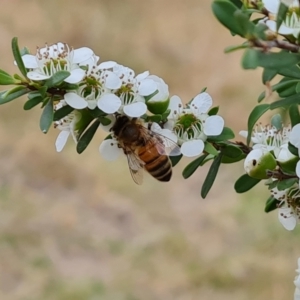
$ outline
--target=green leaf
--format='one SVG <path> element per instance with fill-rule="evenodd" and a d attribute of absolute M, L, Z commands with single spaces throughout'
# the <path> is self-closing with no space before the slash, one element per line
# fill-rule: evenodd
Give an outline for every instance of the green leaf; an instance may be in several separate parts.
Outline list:
<path fill-rule="evenodd" d="M 95 118 L 101 117 L 103 116 L 107 116 L 107 114 L 105 113 L 97 107 L 95 109 L 91 110 L 89 110 L 90 115 L 91 115 Z"/>
<path fill-rule="evenodd" d="M 277 70 L 265 68 L 263 71 L 262 78 L 263 83 L 266 84 L 266 83 L 271 81 L 277 74 Z"/>
<path fill-rule="evenodd" d="M 282 118 L 280 114 L 276 114 L 272 116 L 271 121 L 271 125 L 273 125 L 277 130 L 281 130 L 282 128 Z"/>
<path fill-rule="evenodd" d="M 215 157 L 213 161 L 206 177 L 203 184 L 201 191 L 201 197 L 204 199 L 207 195 L 211 188 L 214 182 L 218 172 L 221 162 L 222 158 L 222 154 L 220 153 L 219 155 Z"/>
<path fill-rule="evenodd" d="M 53 108 L 53 104 L 51 99 L 49 99 L 47 103 L 44 107 L 40 120 L 40 129 L 41 129 L 43 133 L 47 133 L 53 121 L 53 113 L 54 115 Z"/>
<path fill-rule="evenodd" d="M 299 82 L 299 80 L 297 80 L 289 78 L 283 78 L 280 82 L 272 86 L 272 91 L 277 91 L 278 93 L 281 97 L 286 97 L 283 95 L 288 94 L 287 96 L 291 95 L 289 94 L 294 94 L 295 88 L 295 87 Z M 258 98 L 258 102 L 261 102 L 265 97 L 265 92 L 262 92 Z"/>
<path fill-rule="evenodd" d="M 212 142 L 216 142 L 225 141 L 231 139 L 233 139 L 235 136 L 233 132 L 230 128 L 226 127 L 224 127 L 220 135 L 216 136 L 208 136 L 208 141 Z"/>
<path fill-rule="evenodd" d="M 154 115 L 150 116 L 147 116 L 147 122 L 153 122 L 158 123 L 162 120 L 162 116 L 160 115 Z"/>
<path fill-rule="evenodd" d="M 243 68 L 246 69 L 255 69 L 259 66 L 258 61 L 258 53 L 256 50 L 252 49 L 246 49 L 242 58 L 242 62 L 241 63 Z"/>
<path fill-rule="evenodd" d="M 18 41 L 17 37 L 14 37 L 12 40 L 12 49 L 13 55 L 19 69 L 24 77 L 27 77 L 27 71 L 23 62 L 18 45 Z"/>
<path fill-rule="evenodd" d="M 265 184 L 267 185 L 269 190 L 276 188 L 279 181 L 277 180 L 272 181 L 270 183 L 270 181 L 267 183 Z"/>
<path fill-rule="evenodd" d="M 293 145 L 294 144 L 288 143 L 288 149 L 293 155 L 298 156 L 298 148 Z"/>
<path fill-rule="evenodd" d="M 265 206 L 265 210 L 263 210 L 267 213 L 272 211 L 278 208 L 280 203 L 280 201 L 271 196 L 270 196 L 266 202 Z"/>
<path fill-rule="evenodd" d="M 270 109 L 272 110 L 283 107 L 289 106 L 293 104 L 300 104 L 300 93 L 296 94 L 295 94 L 284 99 L 279 100 L 274 102 L 270 104 Z"/>
<path fill-rule="evenodd" d="M 238 22 L 234 17 L 234 13 L 239 10 L 238 9 L 235 5 L 227 1 L 223 0 L 215 0 L 212 4 L 212 10 L 216 17 L 219 21 L 221 23 L 231 31 L 234 33 L 239 35 L 243 37 L 243 31 L 240 27 L 240 26 Z"/>
<path fill-rule="evenodd" d="M 278 74 L 282 75 L 283 76 L 289 77 L 291 78 L 300 79 L 300 68 L 296 65 L 292 65 L 294 66 L 290 66 L 287 68 L 284 67 L 278 70 Z"/>
<path fill-rule="evenodd" d="M 242 1 L 238 0 L 230 0 L 230 2 L 232 2 L 237 8 L 241 8 L 243 4 Z"/>
<path fill-rule="evenodd" d="M 227 156 L 223 156 L 222 159 L 222 163 L 224 164 L 228 164 L 235 163 L 244 159 L 245 159 L 246 155 L 246 154 L 243 153 L 243 154 L 238 157 L 232 158 Z"/>
<path fill-rule="evenodd" d="M 295 93 L 299 93 L 296 90 L 296 88 L 298 84 L 299 83 L 295 83 L 289 82 L 289 86 L 288 84 L 284 89 L 279 89 L 277 90 L 279 97 L 283 98 L 291 96 L 295 94 Z"/>
<path fill-rule="evenodd" d="M 296 85 L 295 91 L 297 92 L 295 93 L 300 93 L 300 83 L 299 81 Z M 281 97 L 282 97 L 282 96 L 281 95 Z"/>
<path fill-rule="evenodd" d="M 218 150 L 211 144 L 209 142 L 205 142 L 205 144 L 204 151 L 211 155 L 216 156 L 219 154 Z"/>
<path fill-rule="evenodd" d="M 44 98 L 46 97 L 48 87 L 47 86 L 43 86 L 38 89 L 38 90 L 41 96 Z"/>
<path fill-rule="evenodd" d="M 250 15 L 246 14 L 240 10 L 236 10 L 234 13 L 234 17 L 242 32 L 245 37 L 249 38 L 254 35 L 253 34 L 255 30 L 255 25 L 249 20 L 249 16 Z"/>
<path fill-rule="evenodd" d="M 66 78 L 70 76 L 71 73 L 67 71 L 58 71 L 50 78 L 45 81 L 45 86 L 47 86 L 49 88 L 56 86 L 57 86 L 63 82 Z"/>
<path fill-rule="evenodd" d="M 23 105 L 24 110 L 29 110 L 31 109 L 40 103 L 43 102 L 43 98 L 40 96 L 36 96 L 36 97 L 29 99 L 26 103 L 25 101 L 24 107 Z"/>
<path fill-rule="evenodd" d="M 203 154 L 203 155 L 197 158 L 187 165 L 183 171 L 182 174 L 185 179 L 189 178 L 197 169 L 202 163 L 207 156 L 207 154 Z"/>
<path fill-rule="evenodd" d="M 261 181 L 259 180 L 261 179 L 256 179 L 251 177 L 247 174 L 243 174 L 235 183 L 234 188 L 237 193 L 242 193 L 246 192 L 252 188 Z"/>
<path fill-rule="evenodd" d="M 279 191 L 284 191 L 282 190 L 288 189 L 293 186 L 293 185 L 299 181 L 299 178 L 289 178 L 291 179 L 286 179 L 278 182 L 277 187 Z"/>
<path fill-rule="evenodd" d="M 173 167 L 177 165 L 183 156 L 184 155 L 179 155 L 177 156 L 169 156 L 170 161 L 171 159 L 172 167 Z"/>
<path fill-rule="evenodd" d="M 298 106 L 297 104 L 292 104 L 289 108 L 289 114 L 291 122 L 291 126 L 294 127 L 296 124 L 300 123 L 300 116 Z"/>
<path fill-rule="evenodd" d="M 289 8 L 288 7 L 288 6 L 281 2 L 280 1 L 280 5 L 277 13 L 276 22 L 276 31 L 278 32 L 279 29 L 284 20 L 285 20 L 286 16 L 287 13 Z"/>
<path fill-rule="evenodd" d="M 105 126 L 109 125 L 112 121 L 108 118 L 104 117 L 100 117 L 99 119 L 101 124 Z"/>
<path fill-rule="evenodd" d="M 264 100 L 265 96 L 265 91 L 263 91 L 259 96 L 257 100 L 259 103 L 263 100 Z"/>
<path fill-rule="evenodd" d="M 0 69 L 0 85 L 9 85 L 16 84 L 16 82 L 14 78 L 10 75 L 4 71 Z"/>
<path fill-rule="evenodd" d="M 256 123 L 263 114 L 270 109 L 270 105 L 268 104 L 260 104 L 253 109 L 249 116 L 248 121 L 248 130 L 247 145 L 251 144 L 250 143 L 253 127 L 254 127 Z"/>
<path fill-rule="evenodd" d="M 54 112 L 53 121 L 57 121 L 60 120 L 71 113 L 74 109 L 74 108 L 68 105 L 66 105 L 62 107 Z"/>
<path fill-rule="evenodd" d="M 214 107 L 209 110 L 207 114 L 210 116 L 214 115 L 218 115 L 217 114 L 219 110 L 219 106 L 215 107 Z"/>
<path fill-rule="evenodd" d="M 242 154 L 243 156 L 243 151 L 237 146 L 231 145 L 227 145 L 224 147 L 222 147 L 221 151 L 223 155 L 233 159 L 240 157 Z"/>
<path fill-rule="evenodd" d="M 18 86 L 10 90 L 1 92 L 0 95 L 0 105 L 11 101 L 20 97 L 30 92 L 30 90 L 22 86 Z"/>
<path fill-rule="evenodd" d="M 96 119 L 86 130 L 82 135 L 79 140 L 77 144 L 77 153 L 81 154 L 87 147 L 91 141 L 97 130 L 100 124 L 100 120 L 98 119 Z"/>
<path fill-rule="evenodd" d="M 252 21 L 256 24 L 255 25 L 253 36 L 257 38 L 262 40 L 266 40 L 266 31 L 268 30 L 268 26 L 265 24 L 260 22 L 261 20 L 260 18 Z M 255 23 L 256 22 L 258 23 Z"/>
<path fill-rule="evenodd" d="M 169 115 L 171 111 L 172 110 L 168 109 L 161 115 L 162 120 L 166 120 Z"/>
<path fill-rule="evenodd" d="M 159 91 L 157 90 L 151 94 L 147 96 L 144 96 L 146 103 L 157 94 L 158 94 Z"/>
<path fill-rule="evenodd" d="M 226 53 L 230 53 L 237 50 L 244 49 L 248 48 L 249 47 L 249 43 L 247 42 L 246 42 L 240 45 L 232 46 L 230 46 L 226 47 L 224 51 Z"/>
<path fill-rule="evenodd" d="M 278 52 L 263 52 L 260 50 L 251 49 L 247 49 L 244 54 L 242 60 L 242 64 L 243 68 L 248 69 L 255 69 L 259 66 L 265 68 L 271 69 L 278 70 L 278 74 L 281 68 L 291 67 L 297 64 L 300 60 L 300 54 L 292 53 L 284 51 Z"/>
<path fill-rule="evenodd" d="M 278 52 L 271 52 L 267 53 L 267 52 L 258 51 L 258 65 L 264 68 L 267 68 L 279 70 L 282 68 L 286 68 L 289 66 L 293 66 L 297 64 L 300 60 L 300 54 L 296 53 L 292 53 L 284 51 Z"/>

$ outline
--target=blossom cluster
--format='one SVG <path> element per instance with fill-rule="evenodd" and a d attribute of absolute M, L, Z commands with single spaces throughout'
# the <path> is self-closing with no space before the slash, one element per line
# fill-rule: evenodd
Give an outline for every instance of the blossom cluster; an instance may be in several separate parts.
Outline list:
<path fill-rule="evenodd" d="M 254 178 L 261 179 L 266 179 L 266 183 L 269 187 L 271 196 L 277 204 L 279 221 L 288 230 L 293 230 L 300 219 L 300 192 L 299 188 L 300 168 L 300 163 L 299 159 L 300 151 L 300 124 L 295 125 L 294 127 L 284 126 L 277 128 L 273 125 L 263 126 L 260 124 L 253 130 L 253 134 L 251 138 L 253 145 L 252 150 L 247 156 L 244 162 L 244 168 L 248 175 Z M 296 148 L 298 153 L 293 154 L 290 149 L 289 143 Z M 247 132 L 243 131 L 239 133 L 247 138 Z M 278 184 L 284 182 L 287 184 Z"/>
<path fill-rule="evenodd" d="M 157 131 L 161 134 L 171 139 L 180 146 L 182 155 L 189 157 L 200 155 L 203 151 L 208 136 L 219 136 L 224 128 L 224 119 L 209 112 L 212 105 L 212 97 L 204 91 L 195 97 L 185 106 L 177 95 L 170 97 L 168 86 L 162 79 L 155 75 L 151 75 L 148 71 L 136 75 L 133 70 L 114 61 L 106 61 L 99 63 L 100 58 L 89 48 L 85 47 L 74 50 L 64 43 L 58 43 L 37 49 L 36 55 L 28 54 L 23 55 L 22 59 L 27 71 L 27 77 L 36 84 L 44 82 L 60 71 L 66 71 L 71 74 L 64 79 L 61 97 L 56 97 L 54 103 L 54 110 L 58 111 L 66 106 L 70 107 L 70 112 L 60 119 L 54 122 L 54 127 L 61 131 L 58 136 L 55 145 L 58 152 L 63 149 L 70 135 L 77 144 L 82 124 L 87 113 L 101 115 L 102 120 L 100 127 L 107 132 L 111 129 L 118 115 L 125 115 L 131 118 L 140 118 L 146 126 L 148 122 L 153 120 L 159 123 Z M 110 138 L 103 141 L 99 148 L 100 152 L 105 159 L 113 160 L 119 155 L 117 138 L 110 134 Z"/>

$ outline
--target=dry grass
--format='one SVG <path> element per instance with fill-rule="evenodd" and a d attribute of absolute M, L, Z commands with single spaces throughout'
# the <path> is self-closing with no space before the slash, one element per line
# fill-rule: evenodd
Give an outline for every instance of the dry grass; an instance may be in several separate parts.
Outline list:
<path fill-rule="evenodd" d="M 242 171 L 242 166 L 223 166 L 215 185 L 207 199 L 200 199 L 199 191 L 207 169 L 203 168 L 187 181 L 182 180 L 180 173 L 186 161 L 175 169 L 174 181 L 164 186 L 147 176 L 142 187 L 136 186 L 131 180 L 125 160 L 114 163 L 104 163 L 97 151 L 101 138 L 101 134 L 83 154 L 78 157 L 72 143 L 60 155 L 53 150 L 57 132 L 53 129 L 46 137 L 38 130 L 39 109 L 27 113 L 22 110 L 22 99 L 0 107 L 0 196 L 0 299 L 11 300 L 157 300 L 191 300 L 195 299 L 234 300 L 276 300 L 291 299 L 293 291 L 293 277 L 299 251 L 297 246 L 299 231 L 288 233 L 278 224 L 276 213 L 265 215 L 263 210 L 266 193 L 262 187 L 246 195 L 235 195 L 232 185 Z M 167 81 L 172 94 L 177 94 L 187 101 L 207 85 L 228 126 L 237 132 L 246 126 L 247 110 L 255 104 L 255 99 L 262 89 L 259 72 L 243 72 L 240 67 L 240 53 L 225 55 L 222 49 L 239 41 L 217 23 L 210 10 L 210 1 L 154 0 L 150 1 L 124 0 L 9 1 L 3 0 L 1 4 L 0 17 L 1 52 L 0 67 L 10 72 L 15 72 L 10 51 L 10 40 L 17 35 L 21 46 L 25 45 L 34 51 L 36 45 L 64 41 L 76 47 L 89 46 L 105 60 L 114 60 L 132 67 L 138 72 L 148 69 Z"/>

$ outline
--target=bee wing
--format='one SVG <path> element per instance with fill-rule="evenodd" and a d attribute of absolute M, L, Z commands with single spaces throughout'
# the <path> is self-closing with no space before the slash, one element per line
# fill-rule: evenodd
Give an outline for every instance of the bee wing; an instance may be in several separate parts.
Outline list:
<path fill-rule="evenodd" d="M 173 140 L 168 137 L 158 133 L 154 132 L 153 131 L 152 136 L 153 134 L 157 141 L 156 146 L 157 151 L 158 149 L 158 153 L 162 155 L 175 156 L 181 155 L 181 151 L 179 146 Z"/>
<path fill-rule="evenodd" d="M 134 152 L 133 152 L 126 153 L 129 169 L 132 177 L 135 183 L 141 185 L 143 181 L 143 168 L 144 162 L 142 162 Z"/>

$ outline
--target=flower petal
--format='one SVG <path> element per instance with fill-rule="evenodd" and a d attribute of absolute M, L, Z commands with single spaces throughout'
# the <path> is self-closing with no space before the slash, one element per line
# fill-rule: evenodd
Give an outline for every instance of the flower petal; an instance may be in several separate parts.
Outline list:
<path fill-rule="evenodd" d="M 204 128 L 203 130 L 205 135 L 210 136 L 215 136 L 220 135 L 224 127 L 224 119 L 221 117 L 217 115 L 213 115 L 215 116 L 210 116 L 207 118 L 206 119 L 204 124 Z"/>
<path fill-rule="evenodd" d="M 121 79 L 114 73 L 110 71 L 106 71 L 105 83 L 105 87 L 109 89 L 119 89 L 121 87 L 122 83 Z"/>
<path fill-rule="evenodd" d="M 181 148 L 181 152 L 184 156 L 188 157 L 192 157 L 200 155 L 203 151 L 204 147 L 204 142 L 201 140 L 190 140 L 192 141 L 187 141 L 182 144 Z"/>
<path fill-rule="evenodd" d="M 193 99 L 191 103 L 191 108 L 192 106 L 196 110 L 198 114 L 202 113 L 206 113 L 212 105 L 212 98 L 208 93 L 204 92 L 199 94 Z"/>
<path fill-rule="evenodd" d="M 107 118 L 111 120 L 111 123 L 108 125 L 106 125 L 100 124 L 100 128 L 101 128 L 106 132 L 110 132 L 111 129 L 114 124 L 116 119 L 114 115 L 108 115 L 104 117 Z"/>
<path fill-rule="evenodd" d="M 25 68 L 30 69 L 38 68 L 38 64 L 37 61 L 36 56 L 28 54 L 26 54 L 22 56 L 22 59 L 25 66 Z"/>
<path fill-rule="evenodd" d="M 107 69 L 111 69 L 118 64 L 114 61 L 105 61 L 107 62 L 103 62 L 99 64 L 98 68 L 102 70 Z"/>
<path fill-rule="evenodd" d="M 294 126 L 291 131 L 289 136 L 289 140 L 291 144 L 292 144 L 299 149 L 300 147 L 300 124 L 298 124 Z"/>
<path fill-rule="evenodd" d="M 55 144 L 56 150 L 57 152 L 61 152 L 65 145 L 70 134 L 70 131 L 62 130 L 64 131 L 61 131 L 57 137 Z"/>
<path fill-rule="evenodd" d="M 98 108 L 105 112 L 109 114 L 117 112 L 121 105 L 121 101 L 120 98 L 113 94 L 104 94 L 98 101 Z"/>
<path fill-rule="evenodd" d="M 295 217 L 293 215 L 290 208 L 286 207 L 284 208 L 279 208 L 278 211 L 278 217 L 280 222 L 284 227 L 286 229 L 290 231 L 294 229 L 296 225 L 297 222 Z"/>
<path fill-rule="evenodd" d="M 68 105 L 76 109 L 82 109 L 87 107 L 88 105 L 87 101 L 86 101 L 81 97 L 75 93 L 71 92 L 64 94 L 64 99 Z"/>
<path fill-rule="evenodd" d="M 296 173 L 299 178 L 300 178 L 300 161 L 298 161 L 296 167 Z"/>
<path fill-rule="evenodd" d="M 84 77 L 85 75 L 85 71 L 83 69 L 79 68 L 77 69 L 75 69 L 71 71 L 71 75 L 64 80 L 65 82 L 73 84 L 76 83 L 80 82 Z"/>
<path fill-rule="evenodd" d="M 279 7 L 280 1 L 272 0 L 262 0 L 264 7 L 270 12 L 274 14 L 277 14 Z"/>
<path fill-rule="evenodd" d="M 123 110 L 126 115 L 132 117 L 140 117 L 146 113 L 147 109 L 147 107 L 145 103 L 141 102 L 137 102 L 127 105 L 124 106 Z"/>
<path fill-rule="evenodd" d="M 178 114 L 182 112 L 183 106 L 183 105 L 182 101 L 179 96 L 175 95 L 170 98 L 170 100 L 169 107 L 168 107 L 171 111 L 170 115 L 168 116 L 172 116 L 173 113 Z"/>
<path fill-rule="evenodd" d="M 77 63 L 81 63 L 81 62 L 86 60 L 90 58 L 93 54 L 93 50 L 90 50 L 92 49 L 86 47 L 82 47 L 74 50 L 74 54 L 72 62 L 76 64 Z"/>
<path fill-rule="evenodd" d="M 49 79 L 51 76 L 40 73 L 36 71 L 29 71 L 27 74 L 27 76 L 29 79 L 38 81 L 41 80 Z"/>
<path fill-rule="evenodd" d="M 105 160 L 112 161 L 117 159 L 122 152 L 122 149 L 118 147 L 118 144 L 116 140 L 111 139 L 107 139 L 102 142 L 99 148 L 99 151 Z"/>
<path fill-rule="evenodd" d="M 147 96 L 155 92 L 157 89 L 156 83 L 151 79 L 145 79 L 141 81 L 138 90 L 140 95 L 145 96 Z"/>

